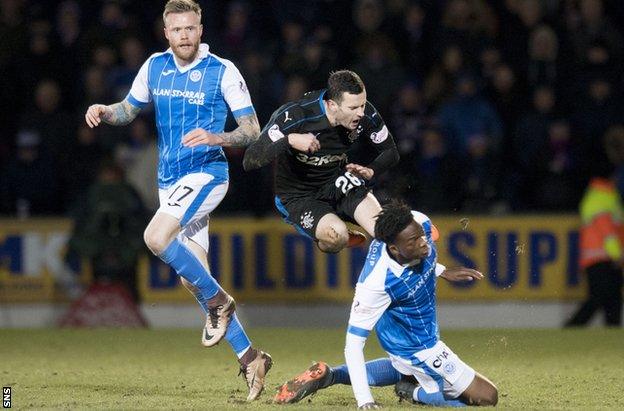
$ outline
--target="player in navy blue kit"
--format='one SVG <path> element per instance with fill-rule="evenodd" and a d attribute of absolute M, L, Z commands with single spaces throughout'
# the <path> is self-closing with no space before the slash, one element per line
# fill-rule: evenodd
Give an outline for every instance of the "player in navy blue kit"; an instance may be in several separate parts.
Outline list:
<path fill-rule="evenodd" d="M 338 383 L 351 384 L 359 407 L 363 409 L 378 408 L 370 391 L 369 385 L 383 386 L 396 383 L 396 392 L 400 397 L 421 403 L 439 406 L 496 405 L 498 394 L 496 387 L 486 378 L 477 373 L 440 340 L 436 312 L 436 278 L 440 276 L 450 281 L 472 281 L 484 277 L 478 271 L 467 268 L 448 269 L 437 262 L 437 251 L 434 241 L 435 228 L 426 215 L 409 209 L 406 204 L 394 201 L 384 206 L 376 221 L 375 238 L 371 245 L 357 284 L 347 331 L 345 351 L 346 365 L 330 369 L 325 363 L 318 363 L 281 387 L 275 400 L 279 402 L 295 402 L 319 389 Z M 366 339 L 373 327 L 383 349 L 388 353 L 389 358 L 365 363 L 363 352 Z M 402 380 L 402 376 L 412 376 L 418 384 Z"/>
<path fill-rule="evenodd" d="M 246 170 L 262 167 L 277 159 L 277 169 L 275 183 L 275 203 L 281 215 L 301 233 L 315 240 L 322 251 L 336 253 L 346 246 L 360 245 L 366 239 L 363 234 L 349 231 L 344 221 L 357 223 L 372 237 L 374 228 L 374 217 L 381 209 L 377 200 L 366 186 L 364 182 L 382 173 L 398 162 L 399 155 L 392 136 L 378 112 L 367 99 L 366 90 L 362 81 L 356 73 L 343 69 L 329 75 L 327 89 L 306 93 L 302 99 L 285 104 L 275 111 L 256 142 L 249 146 L 245 153 L 243 165 Z M 356 141 L 367 145 L 377 152 L 377 156 L 370 164 L 362 165 L 351 162 L 347 153 Z"/>
<path fill-rule="evenodd" d="M 209 213 L 222 201 L 228 189 L 228 165 L 222 146 L 246 146 L 258 138 L 260 129 L 253 105 L 243 77 L 233 63 L 210 52 L 207 44 L 201 43 L 202 28 L 200 6 L 192 0 L 169 0 L 165 6 L 163 17 L 165 25 L 164 33 L 170 44 L 169 50 L 151 55 L 140 69 L 126 98 L 121 102 L 107 106 L 99 104 L 91 105 L 84 116 L 89 127 L 96 127 L 102 122 L 113 125 L 125 125 L 131 122 L 148 103 L 153 102 L 158 132 L 159 161 L 158 172 L 160 207 L 145 230 L 144 239 L 149 249 L 170 266 L 182 277 L 182 282 L 194 295 L 206 315 L 206 323 L 202 333 L 202 344 L 209 347 L 216 345 L 224 336 L 236 353 L 249 389 L 248 400 L 256 399 L 263 389 L 266 375 L 273 361 L 269 355 L 252 347 L 235 313 L 235 300 L 222 289 L 210 273 L 207 261 Z M 238 127 L 230 132 L 224 132 L 228 109 L 234 114 Z"/>

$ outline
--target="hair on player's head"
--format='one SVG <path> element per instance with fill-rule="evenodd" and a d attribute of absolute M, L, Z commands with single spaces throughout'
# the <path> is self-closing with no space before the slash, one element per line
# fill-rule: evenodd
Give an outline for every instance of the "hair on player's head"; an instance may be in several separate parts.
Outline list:
<path fill-rule="evenodd" d="M 355 72 L 348 70 L 340 70 L 331 73 L 328 79 L 327 86 L 327 98 L 334 101 L 339 104 L 342 101 L 343 93 L 356 94 L 361 94 L 365 89 L 364 84 L 359 76 Z"/>
<path fill-rule="evenodd" d="M 375 227 L 375 238 L 376 238 L 388 244 L 393 244 L 399 234 L 414 220 L 409 206 L 404 201 L 393 199 L 382 207 L 382 211 L 377 216 Z"/>
<path fill-rule="evenodd" d="M 166 4 L 163 13 L 163 20 L 166 24 L 166 18 L 168 14 L 175 13 L 195 12 L 201 19 L 201 8 L 198 3 L 193 0 L 169 0 Z"/>

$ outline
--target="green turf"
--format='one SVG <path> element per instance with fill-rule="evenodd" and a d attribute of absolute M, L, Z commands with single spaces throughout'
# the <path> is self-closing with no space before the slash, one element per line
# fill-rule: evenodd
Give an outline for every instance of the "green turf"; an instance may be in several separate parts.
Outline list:
<path fill-rule="evenodd" d="M 200 330 L 0 330 L 0 372 L 2 386 L 12 386 L 14 408 L 190 409 L 281 409 L 270 402 L 276 386 L 319 359 L 335 364 L 342 363 L 344 331 L 336 329 L 323 330 L 301 329 L 252 329 L 248 332 L 257 345 L 271 353 L 274 359 L 274 366 L 268 377 L 267 391 L 252 405 L 245 403 L 246 390 L 233 355 L 225 342 L 210 350 L 200 347 Z M 506 409 L 624 409 L 624 330 L 591 329 L 587 330 L 481 330 L 444 332 L 442 338 L 463 360 L 488 377 L 499 387 L 499 407 Z M 350 386 L 335 386 L 316 394 L 312 399 L 286 409 L 355 409 Z M 398 404 L 390 387 L 372 389 L 376 399 L 388 409 L 409 409 L 414 407 L 404 403 Z M 383 354 L 375 339 L 369 339 L 366 357 L 371 360 Z"/>

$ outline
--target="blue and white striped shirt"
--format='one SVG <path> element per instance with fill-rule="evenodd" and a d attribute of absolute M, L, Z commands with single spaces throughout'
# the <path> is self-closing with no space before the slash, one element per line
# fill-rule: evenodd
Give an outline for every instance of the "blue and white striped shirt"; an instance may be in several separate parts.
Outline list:
<path fill-rule="evenodd" d="M 437 262 L 437 251 L 432 236 L 432 224 L 427 216 L 412 210 L 415 220 L 423 226 L 430 249 L 429 255 L 417 264 L 409 266 L 403 266 L 389 256 L 385 243 L 375 240 L 370 245 L 368 254 L 357 284 L 349 321 L 348 333 L 366 338 L 374 326 L 381 345 L 386 352 L 404 358 L 411 358 L 416 352 L 433 347 L 439 341 L 439 331 L 436 314 L 436 277 L 444 271 L 445 267 Z"/>
<path fill-rule="evenodd" d="M 226 157 L 220 146 L 200 146 L 192 148 L 184 147 L 181 142 L 183 136 L 195 128 L 202 128 L 212 133 L 223 133 L 229 107 L 235 117 L 252 114 L 254 110 L 245 82 L 238 70 L 232 62 L 210 53 L 207 44 L 200 44 L 197 60 L 184 67 L 177 66 L 171 49 L 161 53 L 156 53 L 149 57 L 137 74 L 127 98 L 130 103 L 141 108 L 153 100 L 159 139 L 158 143 L 159 151 L 158 182 L 160 188 L 167 188 L 187 174 L 203 172 L 214 175 L 216 179 L 228 181 L 228 170 Z"/>

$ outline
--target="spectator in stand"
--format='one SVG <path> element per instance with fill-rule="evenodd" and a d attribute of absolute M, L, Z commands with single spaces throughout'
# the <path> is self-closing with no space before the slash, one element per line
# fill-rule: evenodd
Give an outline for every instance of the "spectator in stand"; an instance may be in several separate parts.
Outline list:
<path fill-rule="evenodd" d="M 427 72 L 431 56 L 427 46 L 429 41 L 428 34 L 425 24 L 427 13 L 423 5 L 415 2 L 408 4 L 400 19 L 398 28 L 395 33 L 394 42 L 400 49 L 399 53 L 403 63 L 409 72 L 414 74 L 419 79 L 423 79 Z"/>
<path fill-rule="evenodd" d="M 495 45 L 490 44 L 485 46 L 480 52 L 479 57 L 480 75 L 483 80 L 487 82 L 491 82 L 493 78 L 497 68 L 503 63 L 501 50 Z"/>
<path fill-rule="evenodd" d="M 87 44 L 120 44 L 123 37 L 129 34 L 128 31 L 130 26 L 131 18 L 124 9 L 121 2 L 109 0 L 105 0 L 98 12 L 98 19 L 90 25 L 90 28 L 86 34 L 87 40 Z"/>
<path fill-rule="evenodd" d="M 305 68 L 302 74 L 306 79 L 311 89 L 319 89 L 324 87 L 326 83 L 327 73 L 331 72 L 336 63 L 331 58 L 331 53 L 327 53 L 325 47 L 321 42 L 314 40 L 310 40 L 304 45 L 303 54 Z"/>
<path fill-rule="evenodd" d="M 531 169 L 533 172 L 529 178 L 534 191 L 532 197 L 536 209 L 554 211 L 573 210 L 580 198 L 580 193 L 581 182 L 579 176 L 579 159 L 580 155 L 576 148 L 572 138 L 570 124 L 566 119 L 556 119 L 549 125 L 547 141 L 540 149 L 535 163 Z"/>
<path fill-rule="evenodd" d="M 96 65 L 89 66 L 84 74 L 81 100 L 80 101 L 80 106 L 87 107 L 92 104 L 99 101 L 112 101 L 113 97 L 112 96 L 111 89 L 106 79 L 106 71 L 102 68 Z"/>
<path fill-rule="evenodd" d="M 501 42 L 504 46 L 503 51 L 505 54 L 504 59 L 510 63 L 518 73 L 527 73 L 528 47 L 530 32 L 537 27 L 544 19 L 544 13 L 543 2 L 540 0 L 524 0 L 516 2 L 505 1 L 505 8 L 501 12 L 501 27 L 504 27 L 500 34 L 500 38 Z"/>
<path fill-rule="evenodd" d="M 614 95 L 613 86 L 606 78 L 598 77 L 589 81 L 582 101 L 575 101 L 575 106 L 571 118 L 575 131 L 580 135 L 579 148 L 583 153 L 584 162 L 582 166 L 586 175 L 592 175 L 595 166 L 608 162 L 606 154 L 602 145 L 595 142 L 601 140 L 609 127 L 621 121 L 622 105 L 620 100 Z"/>
<path fill-rule="evenodd" d="M 250 25 L 250 9 L 247 3 L 240 1 L 233 1 L 228 5 L 225 21 L 225 27 L 220 32 L 221 40 L 220 45 L 225 55 L 229 58 L 237 61 L 241 59 L 244 51 L 257 41 L 254 37 Z"/>
<path fill-rule="evenodd" d="M 622 61 L 623 53 L 623 43 L 622 34 L 617 26 L 615 26 L 604 12 L 604 5 L 602 0 L 582 0 L 579 2 L 580 8 L 580 20 L 578 26 L 568 27 L 568 33 L 569 39 L 572 44 L 577 64 L 583 61 L 589 48 L 598 40 L 603 42 L 612 58 L 617 64 Z"/>
<path fill-rule="evenodd" d="M 254 98 L 265 103 L 257 106 L 257 113 L 260 124 L 264 124 L 270 117 L 272 107 L 277 106 L 279 99 L 279 94 L 283 85 L 284 80 L 280 73 L 271 69 L 271 63 L 266 55 L 255 49 L 250 49 L 245 52 L 242 61 L 241 72 L 246 80 L 246 83 L 250 93 Z"/>
<path fill-rule="evenodd" d="M 475 56 L 495 31 L 495 22 L 490 8 L 485 1 L 479 0 L 467 1 L 469 0 L 452 0 L 447 3 L 442 12 L 441 25 L 435 37 L 437 43 L 443 49 L 451 45 L 458 45 L 466 56 Z"/>
<path fill-rule="evenodd" d="M 412 204 L 418 204 L 421 209 L 429 213 L 455 212 L 461 208 L 462 204 L 464 188 L 462 179 L 457 177 L 465 172 L 460 159 L 453 156 L 449 151 L 442 135 L 439 131 L 433 128 L 429 128 L 422 131 L 420 146 L 417 157 L 412 156 L 400 158 L 411 161 L 410 168 L 403 168 L 407 173 L 407 186 L 404 191 L 407 195 L 408 201 Z"/>
<path fill-rule="evenodd" d="M 494 106 L 501 119 L 504 129 L 504 138 L 506 143 L 511 134 L 511 130 L 526 103 L 524 100 L 524 93 L 512 68 L 506 64 L 500 64 L 495 68 L 487 91 L 488 99 Z M 508 151 L 504 151 L 505 156 Z"/>
<path fill-rule="evenodd" d="M 374 101 L 380 113 L 387 113 L 400 85 L 405 81 L 405 73 L 402 67 L 395 60 L 396 55 L 393 44 L 385 37 L 371 37 L 367 45 L 367 48 L 362 58 L 355 62 L 354 69 L 359 74 L 366 85 L 367 95 L 370 101 Z"/>
<path fill-rule="evenodd" d="M 290 101 L 301 99 L 304 94 L 308 91 L 308 87 L 307 80 L 300 76 L 293 76 L 287 79 L 281 98 L 280 105 Z"/>
<path fill-rule="evenodd" d="M 52 27 L 49 21 L 43 18 L 39 18 L 29 24 L 30 31 L 29 44 L 25 51 L 18 55 L 13 63 L 19 67 L 18 71 L 20 91 L 16 97 L 19 99 L 23 99 L 24 107 L 29 107 L 31 100 L 35 94 L 37 85 L 44 79 L 49 79 L 53 80 L 58 88 L 58 79 L 63 71 L 63 63 L 57 57 L 54 43 L 52 37 Z"/>
<path fill-rule="evenodd" d="M 461 210 L 469 213 L 489 213 L 506 211 L 507 205 L 500 202 L 499 194 L 501 159 L 497 154 L 497 149 L 492 147 L 492 139 L 486 135 L 480 134 L 474 134 L 468 137 L 466 151 L 467 149 L 467 156 L 463 157 L 461 173 L 462 191 L 463 197 L 462 199 Z"/>
<path fill-rule="evenodd" d="M 281 41 L 279 42 L 278 57 L 278 67 L 284 75 L 288 76 L 300 73 L 305 70 L 302 53 L 305 40 L 305 30 L 302 23 L 294 19 L 292 19 L 283 24 L 281 28 Z"/>
<path fill-rule="evenodd" d="M 94 130 L 81 122 L 80 123 L 75 134 L 75 140 L 70 143 L 66 146 L 67 152 L 67 158 L 72 159 L 62 167 L 62 180 L 64 184 L 65 206 L 70 213 L 84 204 L 85 197 L 88 187 L 95 182 L 99 166 L 105 155 L 104 150 L 99 142 L 97 134 L 100 130 Z"/>
<path fill-rule="evenodd" d="M 556 96 L 553 89 L 549 86 L 542 86 L 535 89 L 532 100 L 532 106 L 517 122 L 512 133 L 509 146 L 511 155 L 505 173 L 505 182 L 502 195 L 512 207 L 514 211 L 523 211 L 530 208 L 535 210 L 535 204 L 532 200 L 532 182 L 531 177 L 541 149 L 545 146 L 548 136 L 549 126 L 556 116 L 555 107 Z"/>
<path fill-rule="evenodd" d="M 111 72 L 111 82 L 113 99 L 118 100 L 123 99 L 127 94 L 131 86 L 134 79 L 146 57 L 144 47 L 140 40 L 136 37 L 125 37 L 120 44 L 120 51 L 121 63 L 113 68 Z"/>
<path fill-rule="evenodd" d="M 557 88 L 559 81 L 559 76 L 558 57 L 559 47 L 557 35 L 553 29 L 546 25 L 540 25 L 532 30 L 530 34 L 528 46 L 528 51 L 527 70 L 525 76 L 527 84 L 531 90 L 537 85 L 548 84 Z"/>
<path fill-rule="evenodd" d="M 75 64 L 65 64 L 61 66 L 62 72 L 60 80 L 63 93 L 71 104 L 73 108 L 80 102 L 80 89 L 75 86 L 75 79 L 80 77 L 82 68 L 87 60 L 87 47 L 85 43 L 85 36 L 81 24 L 81 11 L 80 6 L 76 0 L 67 0 L 60 3 L 57 8 L 55 26 L 55 32 L 58 44 L 57 57 L 59 61 L 66 62 L 72 62 Z"/>
<path fill-rule="evenodd" d="M 437 117 L 440 128 L 447 141 L 447 146 L 457 154 L 461 156 L 468 153 L 471 137 L 476 136 L 480 139 L 484 139 L 489 154 L 495 157 L 499 154 L 503 130 L 501 121 L 494 108 L 489 102 L 479 95 L 475 78 L 471 74 L 465 73 L 457 79 L 455 96 L 448 102 L 443 105 L 438 113 Z"/>
<path fill-rule="evenodd" d="M 16 142 L 16 155 L 9 163 L 0 179 L 0 199 L 3 204 L 2 208 L 11 215 L 21 218 L 26 218 L 30 216 L 50 215 L 59 213 L 63 208 L 58 194 L 59 184 L 55 162 L 41 146 L 41 138 L 36 130 L 23 129 L 18 134 Z"/>
<path fill-rule="evenodd" d="M 445 49 L 439 62 L 435 64 L 426 78 L 423 89 L 425 99 L 428 105 L 433 108 L 439 108 L 442 103 L 445 102 L 453 96 L 456 82 L 460 74 L 465 70 L 464 55 L 458 46 L 453 45 Z"/>
<path fill-rule="evenodd" d="M 24 113 L 21 119 L 21 129 L 28 129 L 36 131 L 40 139 L 41 149 L 45 152 L 47 156 L 51 156 L 55 163 L 63 163 L 67 161 L 65 149 L 68 143 L 71 139 L 71 130 L 74 124 L 73 119 L 62 107 L 62 99 L 61 90 L 57 81 L 49 79 L 44 79 L 37 83 L 35 90 L 34 103 L 29 110 Z"/>

